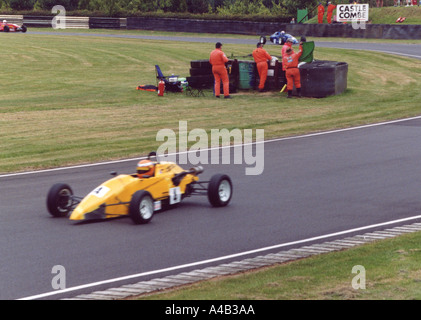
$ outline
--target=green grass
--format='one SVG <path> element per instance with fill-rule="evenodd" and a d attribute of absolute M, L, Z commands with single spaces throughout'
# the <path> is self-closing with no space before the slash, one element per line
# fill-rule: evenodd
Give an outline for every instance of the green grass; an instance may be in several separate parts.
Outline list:
<path fill-rule="evenodd" d="M 375 24 L 397 24 L 401 25 L 408 24 L 421 24 L 421 7 L 417 6 L 413 6 L 407 7 L 403 6 L 399 7 L 395 7 L 385 7 L 381 8 L 371 7 L 369 9 L 369 19 L 370 23 Z M 396 20 L 400 17 L 406 17 L 405 23 L 396 23 Z M 307 23 L 317 23 L 317 13 L 316 16 L 310 19 Z M 327 23 L 326 16 L 325 12 L 324 19 L 324 23 Z M 333 13 L 336 14 L 336 9 Z"/>
<path fill-rule="evenodd" d="M 418 86 L 421 70 L 419 62 L 411 59 L 367 52 L 316 48 L 315 59 L 346 61 L 349 65 L 348 90 L 342 95 L 321 99 L 285 99 L 285 95 L 278 92 L 259 94 L 253 91 L 237 93 L 232 101 L 214 99 L 210 90 L 205 98 L 186 97 L 182 94 L 168 94 L 160 98 L 154 93 L 134 90 L 139 84 L 155 84 L 155 64 L 159 64 L 165 74 L 189 75 L 190 60 L 207 59 L 214 44 L 185 43 L 132 39 L 54 35 L 4 34 L 0 35 L 3 46 L 11 53 L 0 64 L 3 79 L 0 94 L 0 173 L 52 167 L 144 155 L 157 148 L 156 133 L 163 128 L 178 129 L 179 120 L 188 121 L 188 128 L 221 129 L 244 128 L 265 129 L 265 139 L 345 127 L 410 116 L 418 115 L 421 96 L 420 90 L 409 90 Z M 254 49 L 253 45 L 224 45 L 227 55 L 247 55 Z M 267 46 L 268 51 L 273 55 L 280 55 L 281 46 Z"/>
<path fill-rule="evenodd" d="M 154 299 L 169 300 L 421 300 L 421 294 L 421 250 L 419 244 L 421 240 L 421 233 L 416 233 L 357 247 L 343 251 L 320 255 L 263 269 L 258 272 L 250 272 L 197 283 L 186 288 L 178 288 L 152 295 L 138 298 L 148 300 Z M 363 266 L 365 270 L 365 289 L 354 289 L 352 285 L 353 278 L 357 276 L 357 272 L 352 273 L 353 266 Z"/>
<path fill-rule="evenodd" d="M 394 7 L 374 8 L 370 8 L 370 20 L 372 20 L 372 23 L 381 24 L 421 24 L 421 7 L 417 6 L 412 6 L 410 7 Z M 396 19 L 400 17 L 406 17 L 405 23 L 396 23 Z"/>

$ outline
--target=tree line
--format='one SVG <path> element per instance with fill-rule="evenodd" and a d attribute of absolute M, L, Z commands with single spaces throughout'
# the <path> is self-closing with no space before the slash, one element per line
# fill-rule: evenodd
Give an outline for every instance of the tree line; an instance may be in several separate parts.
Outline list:
<path fill-rule="evenodd" d="M 126 16 L 152 13 L 159 14 L 179 14 L 231 16 L 290 17 L 296 16 L 298 9 L 303 9 L 307 8 L 311 13 L 315 9 L 320 2 L 326 5 L 328 0 L 0 0 L 0 11 L 4 12 L 17 11 L 50 12 L 55 5 L 61 5 L 69 12 L 79 11 L 85 14 L 93 13 L 102 14 L 109 16 L 128 15 Z M 358 3 L 368 3 L 372 4 L 376 0 L 359 0 Z M 337 3 L 349 3 L 350 0 L 331 0 Z M 394 0 L 385 0 L 385 2 L 390 1 Z"/>
<path fill-rule="evenodd" d="M 68 11 L 79 11 L 102 12 L 107 13 L 108 15 L 122 11 L 126 13 L 137 12 L 183 13 L 200 14 L 226 14 L 234 15 L 238 14 L 245 15 L 274 15 L 295 14 L 297 9 L 314 7 L 319 2 L 316 0 L 0 0 L 0 7 L 3 11 L 7 10 L 22 11 L 40 10 L 41 11 L 51 11 L 52 7 L 56 5 L 62 5 Z"/>

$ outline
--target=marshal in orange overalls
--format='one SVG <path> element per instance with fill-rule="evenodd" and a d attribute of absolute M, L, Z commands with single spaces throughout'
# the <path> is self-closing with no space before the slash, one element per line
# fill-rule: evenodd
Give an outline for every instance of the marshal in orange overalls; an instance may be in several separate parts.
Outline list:
<path fill-rule="evenodd" d="M 252 54 L 254 59 L 256 63 L 257 68 L 260 80 L 259 85 L 258 87 L 260 91 L 263 91 L 267 78 L 268 68 L 268 60 L 271 60 L 272 58 L 269 54 L 264 48 L 263 50 L 263 44 L 259 43 L 258 43 L 256 48 L 253 52 Z"/>
<path fill-rule="evenodd" d="M 299 59 L 302 54 L 302 47 L 301 42 L 299 48 L 299 53 L 294 53 L 293 49 L 288 49 L 285 56 L 283 57 L 282 62 L 285 67 L 286 71 L 287 85 L 288 95 L 289 99 L 292 95 L 293 88 L 295 84 L 295 86 L 300 97 L 301 89 L 301 84 L 300 73 L 298 67 Z"/>
<path fill-rule="evenodd" d="M 321 24 L 323 23 L 323 18 L 325 10 L 324 6 L 320 3 L 319 2 L 318 11 L 318 23 Z"/>
<path fill-rule="evenodd" d="M 327 9 L 327 20 L 328 24 L 331 24 L 332 22 L 332 18 L 333 12 L 336 7 L 336 5 L 332 4 L 331 5 L 330 1 Z"/>
<path fill-rule="evenodd" d="M 215 80 L 214 89 L 216 98 L 220 96 L 220 85 L 221 79 L 223 84 L 224 97 L 229 97 L 229 79 L 227 70 L 224 64 L 229 61 L 224 53 L 221 48 L 223 44 L 217 43 L 216 45 L 216 49 L 211 52 L 209 61 L 212 66 L 212 70 Z"/>

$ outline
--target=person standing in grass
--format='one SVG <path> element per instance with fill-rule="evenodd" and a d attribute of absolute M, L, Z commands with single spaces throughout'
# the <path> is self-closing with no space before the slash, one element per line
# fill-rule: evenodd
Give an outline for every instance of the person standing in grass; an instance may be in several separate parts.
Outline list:
<path fill-rule="evenodd" d="M 336 5 L 332 4 L 329 0 L 328 4 L 327 13 L 327 20 L 328 24 L 331 24 L 332 22 L 332 18 L 333 12 L 336 7 Z"/>
<path fill-rule="evenodd" d="M 258 88 L 260 93 L 261 92 L 265 91 L 264 90 L 265 83 L 267 79 L 268 65 L 268 60 L 271 60 L 272 58 L 267 51 L 263 48 L 263 44 L 262 43 L 258 43 L 256 49 L 254 50 L 252 54 L 256 64 L 260 80 Z"/>
<path fill-rule="evenodd" d="M 300 42 L 299 52 L 295 53 L 292 48 L 288 48 L 285 55 L 282 59 L 282 63 L 286 70 L 287 86 L 288 95 L 287 98 L 292 98 L 292 91 L 295 84 L 295 88 L 296 86 L 298 96 L 301 97 L 301 85 L 300 72 L 298 68 L 299 59 L 301 56 L 303 51 L 302 48 L 302 42 Z"/>
<path fill-rule="evenodd" d="M 318 23 L 321 24 L 323 23 L 323 18 L 325 10 L 325 9 L 322 3 L 320 2 L 319 1 L 318 10 Z"/>
<path fill-rule="evenodd" d="M 218 41 L 215 46 L 215 50 L 211 52 L 209 61 L 212 66 L 212 70 L 215 80 L 214 89 L 216 98 L 220 98 L 220 93 L 221 79 L 223 84 L 224 98 L 228 99 L 231 98 L 229 94 L 229 78 L 227 70 L 224 64 L 229 61 L 225 54 L 222 50 L 222 44 Z"/>

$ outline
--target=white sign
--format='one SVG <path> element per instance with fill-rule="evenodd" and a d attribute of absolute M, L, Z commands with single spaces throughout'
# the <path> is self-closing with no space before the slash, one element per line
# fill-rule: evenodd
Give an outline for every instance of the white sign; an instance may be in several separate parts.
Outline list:
<path fill-rule="evenodd" d="M 170 205 L 172 205 L 181 202 L 181 192 L 180 187 L 169 188 L 169 197 Z"/>
<path fill-rule="evenodd" d="M 338 4 L 336 10 L 336 18 L 338 22 L 345 22 L 364 21 L 368 21 L 369 15 L 369 5 L 367 4 Z"/>

